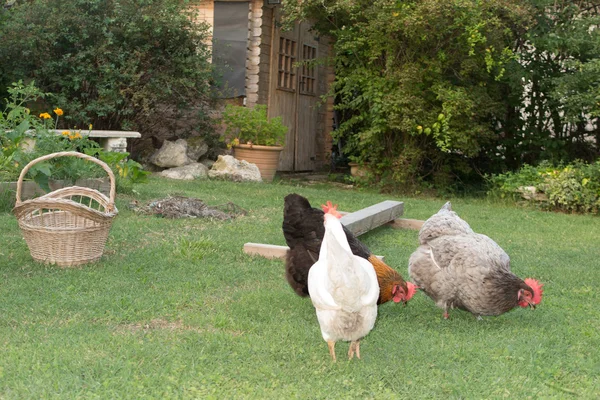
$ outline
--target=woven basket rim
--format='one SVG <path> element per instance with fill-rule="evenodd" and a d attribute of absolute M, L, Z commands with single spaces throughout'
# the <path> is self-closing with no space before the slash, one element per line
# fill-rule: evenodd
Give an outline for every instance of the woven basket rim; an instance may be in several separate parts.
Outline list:
<path fill-rule="evenodd" d="M 39 157 L 29 162 L 22 170 L 17 181 L 16 200 L 16 205 L 22 203 L 21 196 L 22 185 L 26 174 L 32 166 L 41 161 L 45 161 L 53 158 L 70 156 L 71 157 L 81 158 L 99 165 L 108 175 L 110 182 L 110 189 L 108 205 L 109 210 L 113 207 L 116 195 L 116 182 L 114 174 L 109 166 L 104 162 L 86 154 L 74 151 L 66 151 L 64 152 L 58 152 L 45 155 L 46 156 Z M 58 189 L 50 193 L 55 193 L 62 189 Z M 45 195 L 41 197 L 48 196 Z"/>

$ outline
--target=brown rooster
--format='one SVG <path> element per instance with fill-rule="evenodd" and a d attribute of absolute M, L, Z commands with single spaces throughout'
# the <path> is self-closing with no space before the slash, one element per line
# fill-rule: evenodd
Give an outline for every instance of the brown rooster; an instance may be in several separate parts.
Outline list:
<path fill-rule="evenodd" d="M 325 231 L 323 223 L 324 214 L 331 206 L 331 202 L 321 210 L 312 207 L 307 199 L 297 194 L 290 194 L 284 198 L 284 218 L 282 228 L 287 244 L 290 248 L 286 258 L 286 277 L 290 285 L 299 296 L 309 296 L 307 281 L 310 268 L 318 259 L 321 245 Z M 353 254 L 368 260 L 374 267 L 380 288 L 380 292 L 377 304 L 382 304 L 392 300 L 397 303 L 402 301 L 405 305 L 416 292 L 416 287 L 411 283 L 404 280 L 400 274 L 373 255 L 365 245 L 361 242 L 348 230 L 344 227 L 344 231 Z"/>
<path fill-rule="evenodd" d="M 440 211 L 428 219 L 423 225 L 419 233 L 420 246 L 411 256 L 409 262 L 409 273 L 413 281 L 444 310 L 444 318 L 448 318 L 448 309 L 455 308 L 466 310 L 479 317 L 502 314 L 518 306 L 535 308 L 541 301 L 543 291 L 540 282 L 530 278 L 522 280 L 511 272 L 509 257 L 500 246 L 487 236 L 475 233 L 466 222 L 451 210 L 451 206 L 449 202 L 444 205 Z"/>

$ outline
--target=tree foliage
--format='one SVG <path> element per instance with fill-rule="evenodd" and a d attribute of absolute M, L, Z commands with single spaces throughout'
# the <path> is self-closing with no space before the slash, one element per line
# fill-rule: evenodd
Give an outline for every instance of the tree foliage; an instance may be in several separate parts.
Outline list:
<path fill-rule="evenodd" d="M 2 40 L 0 47 L 0 87 L 5 88 L 19 79 L 34 80 L 37 86 L 53 95 L 53 103 L 64 109 L 69 127 L 93 125 L 96 129 L 137 129 L 158 112 L 175 110 L 190 106 L 201 107 L 210 97 L 211 68 L 207 41 L 207 25 L 195 22 L 190 13 L 190 1 L 168 0 L 31 0 L 17 2 L 10 8 L 0 13 L 0 36 Z"/>
<path fill-rule="evenodd" d="M 524 162 L 537 162 L 544 159 L 570 160 L 578 155 L 570 145 L 585 137 L 582 127 L 598 116 L 597 68 L 600 57 L 592 9 L 584 11 L 581 4 L 543 0 L 308 0 L 286 3 L 287 19 L 302 18 L 315 21 L 315 29 L 334 40 L 336 79 L 332 89 L 342 121 L 335 135 L 345 141 L 347 153 L 356 161 L 370 161 L 382 183 L 398 186 L 426 181 L 446 185 L 460 178 L 517 167 Z"/>
<path fill-rule="evenodd" d="M 536 164 L 543 160 L 549 160 L 553 162 L 568 161 L 580 158 L 592 161 L 598 156 L 600 95 L 600 31 L 596 28 L 600 22 L 599 8 L 591 2 L 581 1 L 532 0 L 532 14 L 535 19 L 530 30 L 518 41 L 514 51 L 520 56 L 510 73 L 512 89 L 507 102 L 507 114 L 502 122 L 502 155 L 509 169 L 516 169 L 524 163 Z M 595 147 L 592 139 L 596 135 Z"/>

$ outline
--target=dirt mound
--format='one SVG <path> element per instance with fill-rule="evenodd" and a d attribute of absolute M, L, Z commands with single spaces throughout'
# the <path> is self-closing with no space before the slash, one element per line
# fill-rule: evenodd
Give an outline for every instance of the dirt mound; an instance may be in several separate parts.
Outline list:
<path fill-rule="evenodd" d="M 167 218 L 211 218 L 221 220 L 226 220 L 234 218 L 240 215 L 246 215 L 248 212 L 231 202 L 225 204 L 214 206 L 207 206 L 201 199 L 178 196 L 170 196 L 164 199 L 151 201 L 147 205 L 139 207 L 135 205 L 131 208 L 135 211 L 142 214 L 155 215 Z"/>

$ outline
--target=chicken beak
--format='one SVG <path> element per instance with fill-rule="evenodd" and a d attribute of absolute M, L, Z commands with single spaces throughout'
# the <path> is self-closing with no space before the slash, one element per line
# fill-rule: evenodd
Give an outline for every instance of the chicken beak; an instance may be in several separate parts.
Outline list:
<path fill-rule="evenodd" d="M 531 309 L 535 309 L 536 307 L 536 305 L 530 301 L 528 301 L 528 304 Z"/>

